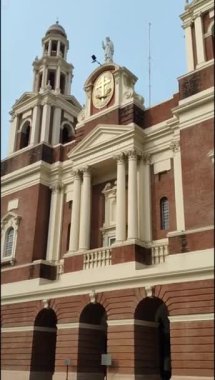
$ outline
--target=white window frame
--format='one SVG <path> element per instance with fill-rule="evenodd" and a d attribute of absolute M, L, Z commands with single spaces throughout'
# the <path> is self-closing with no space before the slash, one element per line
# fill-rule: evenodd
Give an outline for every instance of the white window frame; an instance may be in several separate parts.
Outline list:
<path fill-rule="evenodd" d="M 15 255 L 17 239 L 18 228 L 20 223 L 20 217 L 14 213 L 13 212 L 9 212 L 2 218 L 1 225 L 1 262 L 4 263 L 10 262 L 9 263 L 13 264 L 15 260 Z M 8 232 L 12 227 L 14 231 L 11 253 L 9 256 L 5 256 L 5 251 L 8 233 Z"/>

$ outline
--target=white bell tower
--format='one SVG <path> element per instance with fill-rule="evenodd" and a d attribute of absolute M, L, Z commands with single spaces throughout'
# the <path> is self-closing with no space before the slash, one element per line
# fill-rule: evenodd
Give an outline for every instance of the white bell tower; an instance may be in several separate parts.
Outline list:
<path fill-rule="evenodd" d="M 26 92 L 15 103 L 10 113 L 12 117 L 11 122 L 11 130 L 9 146 L 9 154 L 12 154 L 22 149 L 27 149 L 38 144 L 43 143 L 53 146 L 67 143 L 74 139 L 77 116 L 81 109 L 79 102 L 71 94 L 71 85 L 73 74 L 73 65 L 67 62 L 67 55 L 69 47 L 69 42 L 64 28 L 57 22 L 49 27 L 42 41 L 42 57 L 34 60 L 33 65 L 34 75 L 32 92 Z"/>

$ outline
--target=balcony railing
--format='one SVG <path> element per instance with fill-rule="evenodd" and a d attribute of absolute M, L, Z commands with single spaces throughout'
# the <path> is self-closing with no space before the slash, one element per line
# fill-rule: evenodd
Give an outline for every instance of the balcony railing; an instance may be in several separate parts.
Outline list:
<path fill-rule="evenodd" d="M 111 265 L 111 250 L 108 246 L 108 248 L 103 248 L 105 247 L 97 249 L 96 249 L 89 251 L 88 252 L 84 254 L 84 269 L 89 269 L 93 268 L 104 267 L 110 265 Z"/>

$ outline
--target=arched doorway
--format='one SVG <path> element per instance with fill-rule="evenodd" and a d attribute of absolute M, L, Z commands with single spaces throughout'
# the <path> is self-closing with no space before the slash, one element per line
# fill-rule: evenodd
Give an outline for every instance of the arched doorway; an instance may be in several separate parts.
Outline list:
<path fill-rule="evenodd" d="M 167 308 L 163 301 L 156 297 L 152 298 L 147 297 L 138 304 L 135 313 L 135 328 L 134 332 L 135 344 L 135 371 L 136 379 L 141 379 L 141 375 L 145 378 L 144 376 L 153 376 L 153 379 L 162 380 L 169 380 L 171 377 L 171 361 L 170 338 L 170 332 L 168 314 Z"/>
<path fill-rule="evenodd" d="M 54 372 L 55 366 L 55 356 L 56 344 L 57 328 L 56 326 L 57 322 L 57 318 L 55 312 L 51 309 L 42 309 L 38 314 L 35 320 L 33 337 L 31 361 L 30 376 L 29 380 L 51 380 Z"/>
<path fill-rule="evenodd" d="M 86 306 L 83 310 L 80 316 L 79 338 L 78 345 L 78 353 L 77 376 L 77 380 L 104 380 L 106 373 L 106 367 L 101 365 L 101 355 L 107 353 L 107 319 L 106 312 L 104 308 L 101 304 L 95 304 L 91 303 Z"/>

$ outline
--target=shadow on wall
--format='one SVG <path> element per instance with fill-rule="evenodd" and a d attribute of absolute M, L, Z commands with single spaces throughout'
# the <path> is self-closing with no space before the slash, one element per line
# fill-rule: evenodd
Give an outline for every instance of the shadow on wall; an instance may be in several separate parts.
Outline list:
<path fill-rule="evenodd" d="M 52 380 L 53 375 L 55 368 L 55 360 L 56 342 L 57 330 L 56 326 L 57 322 L 57 318 L 55 312 L 51 309 L 42 309 L 38 314 L 35 320 L 33 337 L 32 348 L 31 362 L 30 369 L 30 375 L 29 380 Z"/>

